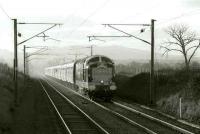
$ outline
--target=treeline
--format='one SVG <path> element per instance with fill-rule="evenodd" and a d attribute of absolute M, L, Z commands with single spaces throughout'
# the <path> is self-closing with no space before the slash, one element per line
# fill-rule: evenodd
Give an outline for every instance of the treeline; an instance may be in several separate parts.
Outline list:
<path fill-rule="evenodd" d="M 192 62 L 190 66 L 190 71 L 188 72 L 184 67 L 184 63 L 171 63 L 173 64 L 165 63 L 156 63 L 155 66 L 156 71 L 155 72 L 155 96 L 157 107 L 160 110 L 168 114 L 170 114 L 178 118 L 180 112 L 179 103 L 181 97 L 182 101 L 182 118 L 194 123 L 200 124 L 200 106 L 199 108 L 200 100 L 200 64 L 197 62 Z M 132 62 L 124 66 L 123 64 L 116 65 L 116 84 L 118 88 L 116 94 L 116 96 L 136 102 L 142 104 L 148 104 L 149 102 L 150 73 L 143 71 L 150 69 L 150 65 L 147 63 L 142 63 Z"/>
<path fill-rule="evenodd" d="M 119 74 L 125 75 L 128 76 L 133 76 L 143 72 L 150 72 L 150 63 L 142 63 L 134 61 L 131 62 L 127 64 L 117 64 L 115 67 L 116 73 Z M 183 70 L 184 68 L 184 63 L 175 63 L 171 62 L 173 63 L 168 62 L 164 63 L 165 62 L 156 62 L 154 65 L 156 73 L 168 73 L 180 70 Z M 192 72 L 193 71 L 200 70 L 200 63 L 195 61 L 196 62 L 192 62 L 190 66 Z"/>

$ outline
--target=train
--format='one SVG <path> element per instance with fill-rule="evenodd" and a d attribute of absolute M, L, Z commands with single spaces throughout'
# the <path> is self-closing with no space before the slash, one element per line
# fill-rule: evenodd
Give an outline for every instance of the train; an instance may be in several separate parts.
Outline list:
<path fill-rule="evenodd" d="M 77 60 L 73 62 L 61 65 L 49 67 L 45 68 L 45 75 L 48 76 L 55 78 L 68 83 L 72 84 L 74 88 L 83 93 L 87 95 L 90 99 L 94 100 L 98 98 L 104 99 L 105 101 L 109 101 L 113 98 L 113 94 L 116 92 L 117 88 L 114 80 L 115 74 L 115 65 L 113 61 L 109 58 L 105 56 L 101 55 L 92 55 L 94 56 L 89 56 L 82 59 Z"/>

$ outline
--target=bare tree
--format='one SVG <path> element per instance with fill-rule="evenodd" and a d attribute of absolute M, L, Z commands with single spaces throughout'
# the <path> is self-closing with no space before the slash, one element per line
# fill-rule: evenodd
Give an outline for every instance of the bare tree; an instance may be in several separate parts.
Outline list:
<path fill-rule="evenodd" d="M 163 55 L 167 54 L 168 52 L 175 51 L 181 53 L 184 57 L 185 65 L 187 72 L 189 69 L 191 60 L 194 55 L 199 47 L 200 47 L 200 40 L 197 45 L 195 42 L 196 41 L 200 39 L 197 39 L 196 34 L 195 32 L 189 30 L 189 27 L 184 25 L 172 25 L 174 26 L 170 26 L 166 31 L 166 32 L 171 38 L 164 42 L 165 45 L 160 47 L 164 49 L 165 49 Z"/>

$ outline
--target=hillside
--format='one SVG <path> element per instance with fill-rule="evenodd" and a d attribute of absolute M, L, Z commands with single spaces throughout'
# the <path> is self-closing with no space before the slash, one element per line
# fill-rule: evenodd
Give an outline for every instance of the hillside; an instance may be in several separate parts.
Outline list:
<path fill-rule="evenodd" d="M 64 63 L 73 61 L 73 60 L 85 57 L 90 55 L 90 48 L 86 48 L 82 46 L 73 46 L 61 47 L 57 46 L 59 47 L 51 47 L 46 51 L 42 53 L 47 55 L 32 56 L 29 58 L 30 62 L 29 63 L 30 67 L 30 71 L 35 72 L 36 69 L 37 71 L 38 72 L 43 72 L 43 68 L 48 66 L 60 64 L 64 64 Z M 150 59 L 150 51 L 139 50 L 137 49 L 124 47 L 122 46 L 112 45 L 114 46 L 94 46 L 93 50 L 93 54 L 98 54 L 107 56 L 114 60 L 115 64 L 127 64 L 133 61 L 141 63 L 149 63 Z M 170 55 L 167 57 L 162 57 L 160 53 L 156 53 L 155 56 L 155 62 L 164 63 L 174 64 L 183 62 L 183 58 L 180 56 L 176 56 Z M 9 51 L 5 50 L 0 50 L 0 62 L 6 63 L 10 66 L 14 65 L 13 64 L 13 53 Z M 18 61 L 19 69 L 23 71 L 23 54 L 22 52 L 18 50 Z M 199 61 L 199 57 L 193 59 L 193 61 Z"/>
<path fill-rule="evenodd" d="M 132 48 L 128 48 L 126 47 L 115 45 L 111 45 L 113 46 L 94 46 L 93 49 L 93 54 L 98 54 L 107 56 L 114 60 L 118 63 L 127 63 L 134 60 L 135 61 L 146 62 L 150 60 L 150 51 L 141 50 Z M 47 51 L 49 52 L 44 52 L 52 55 L 52 57 L 56 57 L 65 58 L 70 60 L 74 60 L 75 58 L 75 54 L 77 54 L 77 58 L 85 57 L 86 55 L 90 55 L 90 48 L 86 48 L 81 46 L 70 46 L 66 47 L 62 47 L 52 48 Z M 163 57 L 161 53 L 156 53 L 155 55 L 155 59 L 160 61 L 177 61 L 182 60 L 182 57 L 178 56 L 169 55 L 168 57 L 164 56 Z"/>
<path fill-rule="evenodd" d="M 0 63 L 7 63 L 10 67 L 13 63 L 12 64 L 13 61 L 13 53 L 7 50 L 0 49 Z"/>

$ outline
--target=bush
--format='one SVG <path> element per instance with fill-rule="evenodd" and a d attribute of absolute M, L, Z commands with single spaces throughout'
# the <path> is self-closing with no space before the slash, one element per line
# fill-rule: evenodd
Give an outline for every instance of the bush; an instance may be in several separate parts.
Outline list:
<path fill-rule="evenodd" d="M 195 72 L 192 71 L 188 73 L 183 70 L 170 70 L 164 69 L 166 70 L 160 70 L 157 74 L 155 78 L 156 90 L 156 97 L 158 109 L 160 109 L 166 113 L 179 117 L 179 98 L 181 97 L 183 98 L 182 107 L 182 116 L 183 118 L 196 123 L 200 123 L 200 97 L 199 99 L 200 93 L 200 70 L 199 72 L 195 71 Z M 131 100 L 141 104 L 148 104 L 149 98 L 149 94 L 150 74 L 148 73 L 140 73 L 140 74 L 130 77 L 124 74 L 116 75 L 116 84 L 118 88 L 116 94 L 117 96 L 122 98 Z"/>
<path fill-rule="evenodd" d="M 178 117 L 179 113 L 179 100 L 180 96 L 179 98 L 180 94 L 178 93 L 173 95 L 172 95 L 168 97 L 163 98 L 157 101 L 157 105 L 160 109 L 169 114 L 170 114 L 174 115 Z"/>
<path fill-rule="evenodd" d="M 149 99 L 149 73 L 142 73 L 135 76 L 131 77 L 130 77 L 119 75 L 116 76 L 116 80 L 117 90 L 116 95 L 122 98 L 124 98 L 138 102 L 138 103 L 147 104 Z"/>
<path fill-rule="evenodd" d="M 194 72 L 192 71 L 188 73 L 186 73 L 183 71 L 175 71 L 173 75 L 163 76 L 165 78 L 160 77 L 161 79 L 165 79 L 165 84 L 161 82 L 161 83 L 157 88 L 157 90 L 161 91 L 159 93 L 159 97 L 157 102 L 158 108 L 159 108 L 163 111 L 169 114 L 175 115 L 175 116 L 179 117 L 179 102 L 180 96 L 182 99 L 182 118 L 183 118 L 189 121 L 200 124 L 200 97 L 199 99 L 200 93 L 200 77 L 199 72 Z"/>
<path fill-rule="evenodd" d="M 0 112 L 0 128 L 3 130 L 9 129 L 10 128 L 12 123 L 13 123 L 12 117 L 11 108 L 13 105 L 13 96 L 7 89 L 3 88 L 0 87 L 0 92 L 1 90 L 0 97 L 0 109 L 1 107 Z"/>
<path fill-rule="evenodd" d="M 159 109 L 160 109 L 166 113 L 170 114 L 179 118 L 180 111 L 179 102 L 180 97 L 182 97 L 182 118 L 187 120 L 191 122 L 193 122 L 197 124 L 200 124 L 200 99 L 198 100 L 194 100 L 193 98 L 189 98 L 185 96 L 181 96 L 184 94 L 182 89 L 182 91 L 176 94 L 172 94 L 171 96 L 163 98 L 158 101 L 157 100 L 157 105 Z"/>

